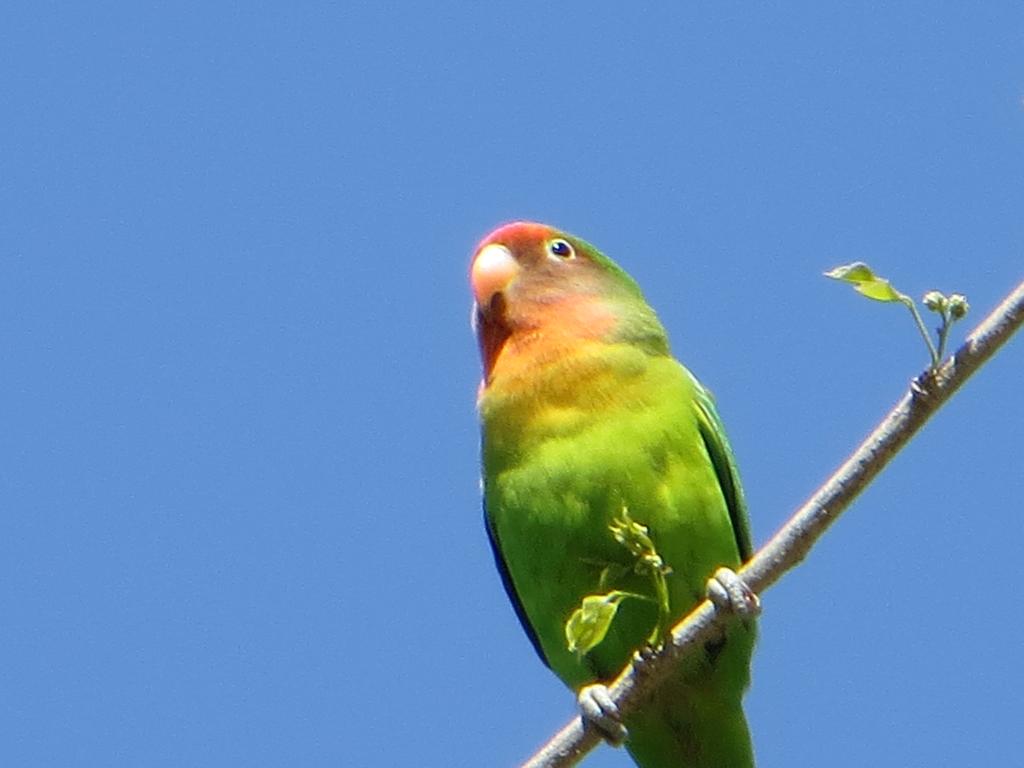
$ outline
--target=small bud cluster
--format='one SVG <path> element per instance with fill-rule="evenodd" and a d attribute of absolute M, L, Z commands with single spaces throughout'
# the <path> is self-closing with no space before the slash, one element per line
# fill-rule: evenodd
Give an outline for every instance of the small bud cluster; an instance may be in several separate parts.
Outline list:
<path fill-rule="evenodd" d="M 946 296 L 938 291 L 933 290 L 926 293 L 922 300 L 926 308 L 953 321 L 959 320 L 966 316 L 969 309 L 969 303 L 964 295 L 956 293 Z"/>

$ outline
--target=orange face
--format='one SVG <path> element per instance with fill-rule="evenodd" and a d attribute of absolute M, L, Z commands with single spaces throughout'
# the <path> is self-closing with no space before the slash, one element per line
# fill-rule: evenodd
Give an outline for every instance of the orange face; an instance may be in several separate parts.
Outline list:
<path fill-rule="evenodd" d="M 542 356 L 547 357 L 582 339 L 601 337 L 616 321 L 610 306 L 603 300 L 601 270 L 588 256 L 580 242 L 545 225 L 519 222 L 500 227 L 485 238 L 476 249 L 470 268 L 470 281 L 475 301 L 474 322 L 480 345 L 485 382 L 491 379 L 500 358 L 521 358 L 502 363 L 518 367 Z"/>

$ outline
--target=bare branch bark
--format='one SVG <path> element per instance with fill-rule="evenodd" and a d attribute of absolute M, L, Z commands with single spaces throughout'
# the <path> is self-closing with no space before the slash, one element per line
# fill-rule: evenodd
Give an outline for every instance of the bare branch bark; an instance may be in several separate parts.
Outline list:
<path fill-rule="evenodd" d="M 859 447 L 739 572 L 750 588 L 759 594 L 804 559 L 815 542 L 857 496 L 964 382 L 1010 338 L 1024 321 L 1024 281 L 969 335 L 964 344 L 934 373 L 927 371 L 912 381 L 909 390 Z M 659 684 L 679 658 L 713 638 L 726 618 L 707 599 L 673 629 L 671 640 L 659 654 L 642 662 L 636 658 L 609 687 L 613 699 L 624 714 L 640 705 L 645 696 Z M 576 718 L 563 727 L 522 768 L 562 768 L 576 764 L 586 753 L 601 741 L 600 735 Z"/>

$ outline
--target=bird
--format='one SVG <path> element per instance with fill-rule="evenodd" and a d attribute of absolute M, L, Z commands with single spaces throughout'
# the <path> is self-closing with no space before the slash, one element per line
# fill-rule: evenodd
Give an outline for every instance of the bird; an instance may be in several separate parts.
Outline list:
<path fill-rule="evenodd" d="M 477 399 L 485 527 L 502 583 L 521 623 L 541 660 L 578 696 L 582 712 L 612 741 L 620 740 L 640 768 L 749 768 L 755 757 L 741 699 L 748 685 L 757 624 L 750 615 L 728 622 L 722 635 L 682 661 L 644 703 L 622 718 L 604 688 L 640 650 L 654 646 L 664 618 L 676 622 L 708 595 L 709 580 L 720 568 L 729 575 L 752 555 L 751 532 L 736 462 L 712 395 L 672 354 L 665 329 L 632 276 L 587 241 L 548 225 L 522 221 L 501 225 L 479 242 L 470 261 L 469 279 L 473 300 L 472 320 L 483 368 Z M 574 643 L 566 626 L 589 597 L 602 596 L 617 609 L 596 645 Z M 636 550 L 616 538 L 616 525 L 647 539 L 658 560 L 666 600 L 659 601 L 658 576 L 641 566 Z"/>

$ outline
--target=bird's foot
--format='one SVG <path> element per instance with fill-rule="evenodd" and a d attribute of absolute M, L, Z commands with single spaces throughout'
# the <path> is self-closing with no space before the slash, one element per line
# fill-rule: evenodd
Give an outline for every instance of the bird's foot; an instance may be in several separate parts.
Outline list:
<path fill-rule="evenodd" d="M 616 746 L 621 745 L 629 735 L 623 723 L 618 708 L 612 699 L 608 688 L 604 685 L 596 683 L 582 687 L 578 694 L 578 705 L 585 724 L 589 723 L 597 729 L 606 741 Z"/>
<path fill-rule="evenodd" d="M 742 579 L 739 575 L 729 568 L 721 567 L 707 583 L 707 596 L 719 609 L 730 612 L 744 619 L 750 619 L 756 617 L 761 611 L 760 601 L 758 597 Z"/>
<path fill-rule="evenodd" d="M 634 663 L 647 664 L 659 654 L 661 647 L 657 647 L 648 643 L 644 643 L 634 654 Z"/>

